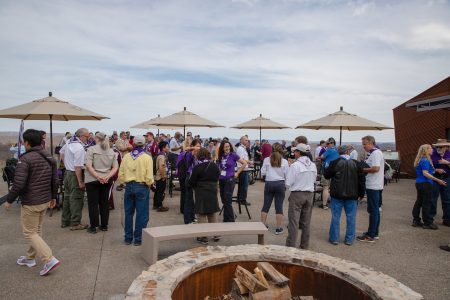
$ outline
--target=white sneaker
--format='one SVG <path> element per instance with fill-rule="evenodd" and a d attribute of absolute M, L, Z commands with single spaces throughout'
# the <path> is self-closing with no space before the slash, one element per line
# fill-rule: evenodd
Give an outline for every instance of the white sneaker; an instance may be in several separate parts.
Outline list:
<path fill-rule="evenodd" d="M 42 276 L 47 275 L 50 271 L 55 269 L 60 265 L 60 261 L 53 256 L 52 256 L 51 260 L 47 262 L 44 266 L 44 268 L 40 271 L 40 275 Z"/>
<path fill-rule="evenodd" d="M 23 266 L 33 267 L 36 266 L 36 262 L 35 259 L 27 259 L 27 257 L 25 256 L 20 256 L 18 260 L 17 259 L 17 264 Z"/>

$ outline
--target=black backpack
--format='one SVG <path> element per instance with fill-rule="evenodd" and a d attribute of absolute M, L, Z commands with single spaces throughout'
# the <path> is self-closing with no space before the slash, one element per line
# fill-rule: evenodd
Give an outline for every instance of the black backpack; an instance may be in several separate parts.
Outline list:
<path fill-rule="evenodd" d="M 188 168 L 187 164 L 186 153 L 183 155 L 183 159 L 177 164 L 178 174 L 178 178 L 184 179 L 186 178 L 187 168 Z"/>

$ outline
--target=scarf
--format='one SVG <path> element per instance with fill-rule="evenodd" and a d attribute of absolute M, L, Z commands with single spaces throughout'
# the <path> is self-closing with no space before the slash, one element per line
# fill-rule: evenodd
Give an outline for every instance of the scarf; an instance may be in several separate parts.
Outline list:
<path fill-rule="evenodd" d="M 135 160 L 140 156 L 145 153 L 144 149 L 141 147 L 137 146 L 136 145 L 130 153 L 131 156 L 133 160 Z"/>
<path fill-rule="evenodd" d="M 340 156 L 340 157 L 345 159 L 348 160 L 350 159 L 350 156 L 345 154 L 341 155 Z"/>
<path fill-rule="evenodd" d="M 70 137 L 69 144 L 73 143 L 77 143 L 84 144 L 78 137 L 74 135 L 71 139 Z"/>

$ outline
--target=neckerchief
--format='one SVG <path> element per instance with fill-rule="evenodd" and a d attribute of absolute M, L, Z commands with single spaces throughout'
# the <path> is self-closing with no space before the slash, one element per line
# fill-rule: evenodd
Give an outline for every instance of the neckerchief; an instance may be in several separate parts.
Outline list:
<path fill-rule="evenodd" d="M 138 146 L 134 147 L 132 151 L 131 150 L 130 154 L 133 160 L 135 160 L 140 156 L 145 153 L 144 149 L 141 147 L 136 147 Z"/>
<path fill-rule="evenodd" d="M 345 159 L 348 160 L 350 159 L 350 156 L 345 154 L 339 156 L 343 158 Z"/>
<path fill-rule="evenodd" d="M 83 145 L 83 146 L 85 145 L 77 136 L 73 136 L 69 141 L 68 143 L 70 144 L 75 143 L 79 143 Z"/>

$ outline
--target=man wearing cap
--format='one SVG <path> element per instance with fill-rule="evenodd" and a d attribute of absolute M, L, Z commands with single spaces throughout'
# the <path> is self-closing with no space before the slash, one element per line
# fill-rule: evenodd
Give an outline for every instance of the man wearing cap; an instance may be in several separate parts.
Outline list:
<path fill-rule="evenodd" d="M 346 224 L 345 245 L 351 245 L 355 238 L 355 233 L 357 206 L 357 199 L 363 197 L 365 192 L 365 175 L 363 172 L 361 163 L 350 158 L 350 150 L 348 146 L 338 146 L 339 158 L 331 162 L 328 168 L 324 172 L 324 177 L 331 180 L 330 192 L 331 198 L 330 204 L 332 215 L 329 234 L 329 240 L 332 244 L 337 245 L 340 239 L 340 223 L 342 208 L 344 208 L 346 216 Z"/>
<path fill-rule="evenodd" d="M 326 151 L 320 156 L 317 159 L 322 161 L 322 172 L 327 169 L 330 163 L 339 157 L 339 154 L 336 147 L 336 143 L 334 138 L 331 137 L 327 140 L 326 145 Z M 321 179 L 321 184 L 323 188 L 322 200 L 323 202 L 319 207 L 323 209 L 328 209 L 328 205 L 327 205 L 329 197 L 329 191 L 330 181 L 326 179 L 322 176 Z"/>
<path fill-rule="evenodd" d="M 135 145 L 131 152 L 126 154 L 123 158 L 119 171 L 119 182 L 126 185 L 124 197 L 125 222 L 124 231 L 124 240 L 125 244 L 129 245 L 134 241 L 134 246 L 140 246 L 142 237 L 142 229 L 147 227 L 149 219 L 149 210 L 150 188 L 154 181 L 153 172 L 153 160 L 143 149 L 145 142 L 144 136 L 136 136 L 134 141 Z M 135 225 L 133 231 L 133 217 L 136 211 L 136 216 Z"/>
<path fill-rule="evenodd" d="M 450 144 L 447 140 L 443 139 L 438 139 L 436 143 L 432 145 L 434 148 L 431 157 L 435 171 L 434 176 L 445 181 L 448 184 L 446 185 L 433 184 L 432 204 L 430 212 L 431 217 L 436 217 L 437 204 L 439 196 L 440 195 L 442 205 L 443 215 L 443 220 L 442 224 L 445 226 L 450 226 L 450 186 L 449 188 L 450 180 L 450 152 L 449 148 Z"/>
<path fill-rule="evenodd" d="M 146 136 L 145 134 L 146 139 L 146 143 L 144 147 L 146 153 L 153 157 L 155 157 L 158 155 L 159 151 L 158 144 L 155 140 L 154 138 L 154 134 L 151 132 L 147 132 Z"/>
<path fill-rule="evenodd" d="M 380 202 L 382 193 L 384 186 L 384 158 L 381 150 L 376 147 L 375 142 L 375 138 L 372 136 L 366 136 L 362 138 L 362 144 L 364 149 L 368 154 L 368 158 L 364 161 L 369 167 L 363 168 L 363 172 L 367 173 L 366 180 L 367 210 L 369 214 L 369 225 L 368 230 L 356 238 L 360 241 L 372 243 L 379 238 L 380 212 Z"/>
<path fill-rule="evenodd" d="M 296 243 L 299 230 L 299 223 L 302 230 L 300 248 L 303 249 L 308 249 L 309 245 L 310 227 L 310 222 L 312 213 L 314 185 L 317 174 L 317 169 L 315 164 L 309 159 L 308 154 L 310 154 L 310 148 L 307 144 L 300 143 L 294 149 L 295 160 L 290 166 L 287 174 L 285 183 L 291 193 L 289 197 L 288 222 L 288 235 L 286 241 L 286 246 L 293 247 L 297 247 Z"/>

